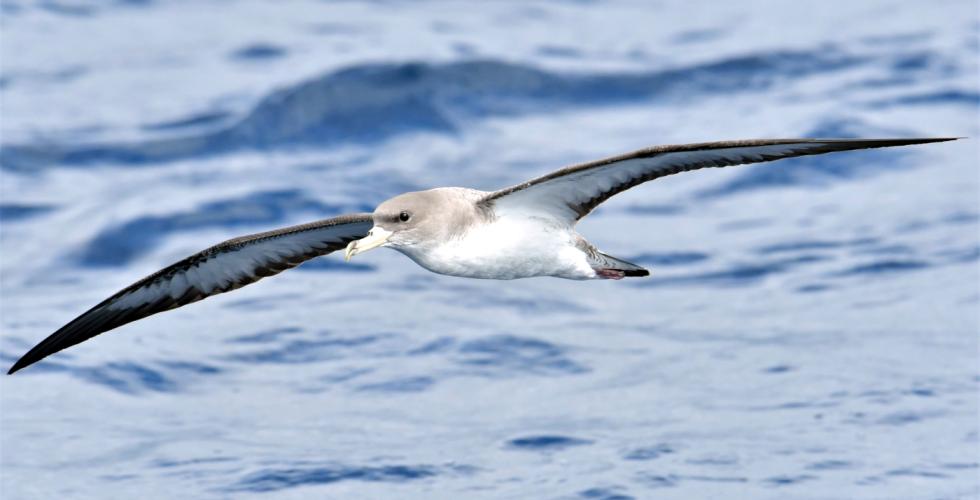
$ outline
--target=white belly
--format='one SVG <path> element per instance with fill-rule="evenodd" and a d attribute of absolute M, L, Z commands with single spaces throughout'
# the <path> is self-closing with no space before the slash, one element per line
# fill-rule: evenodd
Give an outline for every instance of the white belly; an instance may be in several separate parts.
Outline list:
<path fill-rule="evenodd" d="M 437 273 L 456 276 L 490 279 L 511 279 L 540 276 L 550 276 L 574 279 L 593 279 L 597 276 L 588 262 L 585 253 L 576 247 L 577 235 L 571 228 L 560 226 L 548 220 L 507 217 L 498 219 L 491 223 L 476 225 L 462 236 L 426 249 L 419 248 L 405 253 L 422 267 Z"/>

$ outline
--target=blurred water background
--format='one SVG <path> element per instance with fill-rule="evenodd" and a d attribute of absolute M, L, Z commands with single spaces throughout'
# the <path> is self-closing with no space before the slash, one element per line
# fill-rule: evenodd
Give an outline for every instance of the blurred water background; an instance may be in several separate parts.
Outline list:
<path fill-rule="evenodd" d="M 976 1 L 652 2 L 458 3 L 93 0 L 1 2 L 0 356 L 6 367 L 32 345 L 95 303 L 146 274 L 225 238 L 354 211 L 366 211 L 393 194 L 448 184 L 493 190 L 574 163 L 656 144 L 767 137 L 970 136 L 954 143 L 817 157 L 671 176 L 613 198 L 579 226 L 604 251 L 651 268 L 653 277 L 612 282 L 547 279 L 489 282 L 433 275 L 392 250 L 373 252 L 348 264 L 331 255 L 250 287 L 123 327 L 0 381 L 0 496 L 5 499 L 50 498 L 773 498 L 975 498 L 978 494 L 978 302 L 980 295 L 978 8 Z"/>

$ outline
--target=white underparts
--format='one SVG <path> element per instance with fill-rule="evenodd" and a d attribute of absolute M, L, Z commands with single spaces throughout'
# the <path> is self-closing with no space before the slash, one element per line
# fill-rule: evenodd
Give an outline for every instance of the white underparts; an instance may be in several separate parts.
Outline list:
<path fill-rule="evenodd" d="M 473 225 L 464 234 L 448 240 L 407 247 L 394 247 L 431 272 L 455 276 L 489 279 L 512 279 L 541 276 L 550 276 L 571 279 L 593 279 L 597 277 L 586 255 L 577 244 L 581 237 L 570 227 L 547 217 L 524 217 L 511 215 L 497 218 L 492 221 Z"/>

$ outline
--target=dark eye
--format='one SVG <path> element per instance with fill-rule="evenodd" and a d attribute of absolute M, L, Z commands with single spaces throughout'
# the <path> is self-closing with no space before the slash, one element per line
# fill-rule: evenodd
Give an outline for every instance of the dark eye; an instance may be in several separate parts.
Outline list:
<path fill-rule="evenodd" d="M 399 215 L 399 220 L 402 222 L 406 222 L 411 218 L 411 214 L 410 214 L 406 211 L 402 211 Z"/>

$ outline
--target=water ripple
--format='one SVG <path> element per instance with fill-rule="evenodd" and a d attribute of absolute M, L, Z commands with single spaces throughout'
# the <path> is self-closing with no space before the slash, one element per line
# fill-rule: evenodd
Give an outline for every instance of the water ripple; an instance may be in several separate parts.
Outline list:
<path fill-rule="evenodd" d="M 0 221 L 7 222 L 19 221 L 31 218 L 48 213 L 55 209 L 55 206 L 42 204 L 26 204 L 4 203 L 0 205 Z"/>
<path fill-rule="evenodd" d="M 578 446 L 590 445 L 594 442 L 590 440 L 558 435 L 537 435 L 512 439 L 507 443 L 509 447 L 525 450 L 540 451 L 553 451 Z"/>
<path fill-rule="evenodd" d="M 640 461 L 652 460 L 668 454 L 674 453 L 675 451 L 673 447 L 667 444 L 658 444 L 656 445 L 634 449 L 630 451 L 623 457 L 625 460 Z"/>
<path fill-rule="evenodd" d="M 285 341 L 279 346 L 269 349 L 239 353 L 227 356 L 228 360 L 250 364 L 259 363 L 285 364 L 312 363 L 343 358 L 353 350 L 372 345 L 392 335 L 377 334 L 349 337 L 338 337 L 330 336 L 318 339 L 301 339 Z"/>
<path fill-rule="evenodd" d="M 887 274 L 905 272 L 921 270 L 930 267 L 929 263 L 918 260 L 905 260 L 885 259 L 855 266 L 838 272 L 837 276 L 850 276 Z"/>
<path fill-rule="evenodd" d="M 588 373 L 589 368 L 573 360 L 566 355 L 566 349 L 554 344 L 533 338 L 508 335 L 497 335 L 465 342 L 458 347 L 457 363 L 467 368 L 467 372 L 489 376 L 510 376 L 523 373 L 531 373 L 545 375 L 565 375 Z"/>
<path fill-rule="evenodd" d="M 763 482 L 771 486 L 780 487 L 793 485 L 812 480 L 817 478 L 816 476 L 804 474 L 802 475 L 784 475 L 776 476 L 764 479 Z"/>
<path fill-rule="evenodd" d="M 596 487 L 581 491 L 577 494 L 579 498 L 594 500 L 634 500 L 635 497 L 620 492 L 621 487 Z"/>
<path fill-rule="evenodd" d="M 257 471 L 247 475 L 229 489 L 231 491 L 270 492 L 303 486 L 328 484 L 347 481 L 385 482 L 400 483 L 434 477 L 440 473 L 439 468 L 428 465 L 410 465 L 356 466 L 335 465 L 331 466 L 297 467 L 293 468 L 273 468 Z"/>
<path fill-rule="evenodd" d="M 202 377 L 218 375 L 224 372 L 217 366 L 202 363 L 179 361 L 162 361 L 150 364 L 144 364 L 132 362 L 112 362 L 93 367 L 78 367 L 49 361 L 38 365 L 33 371 L 39 373 L 46 372 L 63 372 L 87 382 L 101 386 L 123 394 L 137 395 L 149 392 L 172 393 L 180 391 Z"/>

